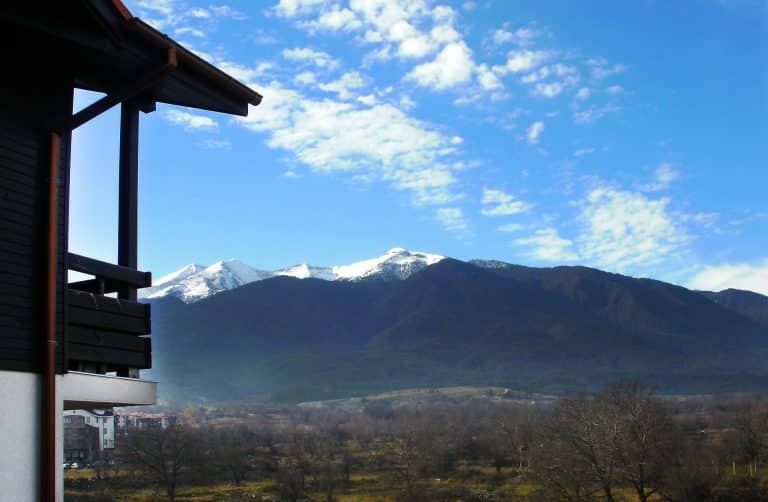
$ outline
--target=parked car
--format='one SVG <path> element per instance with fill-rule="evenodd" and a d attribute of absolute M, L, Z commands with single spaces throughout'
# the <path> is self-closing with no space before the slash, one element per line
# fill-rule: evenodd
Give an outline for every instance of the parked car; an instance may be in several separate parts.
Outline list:
<path fill-rule="evenodd" d="M 73 462 L 70 464 L 70 468 L 73 469 L 79 469 L 80 467 L 79 463 L 75 462 Z"/>

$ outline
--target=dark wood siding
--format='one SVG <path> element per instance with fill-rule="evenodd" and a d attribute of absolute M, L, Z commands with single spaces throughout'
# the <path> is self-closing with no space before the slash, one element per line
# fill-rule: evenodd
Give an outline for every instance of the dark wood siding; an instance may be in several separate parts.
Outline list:
<path fill-rule="evenodd" d="M 42 361 L 41 340 L 44 325 L 44 307 L 47 239 L 50 142 L 51 115 L 61 117 L 71 110 L 72 85 L 64 82 L 59 88 L 51 89 L 42 97 L 36 88 L 17 85 L 0 89 L 0 369 L 24 371 L 40 371 Z M 66 277 L 67 221 L 70 141 L 68 134 L 61 137 L 59 193 L 57 305 L 57 371 L 64 372 L 64 296 Z M 18 102 L 33 101 L 37 104 L 25 114 L 18 113 Z"/>

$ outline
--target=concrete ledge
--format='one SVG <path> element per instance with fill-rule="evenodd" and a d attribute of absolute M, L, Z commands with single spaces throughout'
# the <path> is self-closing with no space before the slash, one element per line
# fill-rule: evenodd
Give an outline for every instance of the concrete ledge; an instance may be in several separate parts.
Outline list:
<path fill-rule="evenodd" d="M 122 406 L 151 405 L 157 402 L 157 382 L 148 380 L 109 376 L 71 371 L 62 375 L 61 394 L 65 410 L 76 409 L 89 409 Z"/>

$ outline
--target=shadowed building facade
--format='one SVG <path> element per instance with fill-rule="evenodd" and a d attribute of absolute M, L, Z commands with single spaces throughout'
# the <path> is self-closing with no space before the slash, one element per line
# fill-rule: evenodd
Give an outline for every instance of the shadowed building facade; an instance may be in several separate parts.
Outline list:
<path fill-rule="evenodd" d="M 66 2 L 5 2 L 0 8 L 0 36 L 3 70 L 0 82 L 0 402 L 0 450 L 15 452 L 0 459 L 0 484 L 9 500 L 62 500 L 63 410 L 103 408 L 155 403 L 157 383 L 140 379 L 140 370 L 151 368 L 151 306 L 137 302 L 137 289 L 151 285 L 151 273 L 137 270 L 139 125 L 141 113 L 151 113 L 160 102 L 243 116 L 262 100 L 260 95 L 132 15 L 119 0 L 75 0 Z M 121 108 L 119 165 L 102 167 L 119 170 L 118 257 L 114 264 L 68 252 L 69 181 L 71 132 L 115 105 Z M 103 93 L 103 98 L 73 114 L 73 95 L 76 88 Z M 68 271 L 89 275 L 87 280 L 67 283 Z"/>

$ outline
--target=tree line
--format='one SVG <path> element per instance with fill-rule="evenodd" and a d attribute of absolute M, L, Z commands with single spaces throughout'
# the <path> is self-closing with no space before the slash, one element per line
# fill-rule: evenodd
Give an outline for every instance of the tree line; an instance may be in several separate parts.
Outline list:
<path fill-rule="evenodd" d="M 272 499 L 289 501 L 312 500 L 335 501 L 353 486 L 384 486 L 391 498 L 407 501 L 470 500 L 656 501 L 703 501 L 768 500 L 768 489 L 761 476 L 762 459 L 768 448 L 768 405 L 745 401 L 702 404 L 661 398 L 639 382 L 615 382 L 594 395 L 567 396 L 543 405 L 480 398 L 461 403 L 393 408 L 383 402 L 371 402 L 361 411 L 350 412 L 296 408 L 285 411 L 279 424 L 215 421 L 206 425 L 189 420 L 164 429 L 134 430 L 118 444 L 119 475 L 105 476 L 115 489 L 150 487 L 170 501 L 175 501 L 180 486 L 228 483 L 236 487 L 247 481 L 269 480 Z"/>

